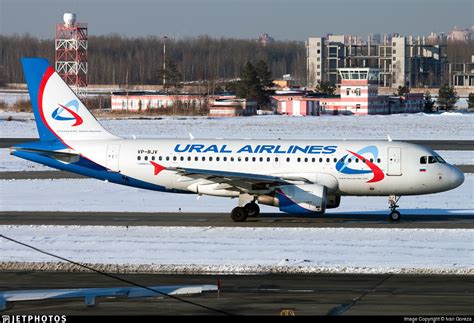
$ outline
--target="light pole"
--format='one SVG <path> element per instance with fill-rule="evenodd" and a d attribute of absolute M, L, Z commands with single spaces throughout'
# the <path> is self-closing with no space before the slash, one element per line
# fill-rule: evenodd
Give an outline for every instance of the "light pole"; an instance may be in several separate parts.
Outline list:
<path fill-rule="evenodd" d="M 163 36 L 163 88 L 165 88 L 166 84 L 166 43 L 167 35 Z"/>

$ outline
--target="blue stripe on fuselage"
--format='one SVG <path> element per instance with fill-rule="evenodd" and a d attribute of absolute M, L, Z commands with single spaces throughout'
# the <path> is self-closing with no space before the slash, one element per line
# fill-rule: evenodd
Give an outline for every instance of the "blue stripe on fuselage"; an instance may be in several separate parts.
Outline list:
<path fill-rule="evenodd" d="M 108 171 L 106 168 L 79 155 L 79 161 L 72 163 L 64 163 L 57 160 L 42 153 L 16 150 L 12 151 L 12 155 L 48 166 L 54 168 L 101 180 L 106 180 L 113 183 L 134 187 L 150 190 L 167 192 L 182 193 L 191 193 L 193 192 L 171 189 L 167 189 L 163 186 L 150 183 L 140 180 L 115 172 Z"/>

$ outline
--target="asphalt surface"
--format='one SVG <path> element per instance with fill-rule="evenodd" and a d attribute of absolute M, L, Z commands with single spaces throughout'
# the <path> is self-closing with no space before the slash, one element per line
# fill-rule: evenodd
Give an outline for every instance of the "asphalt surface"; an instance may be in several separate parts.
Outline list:
<path fill-rule="evenodd" d="M 232 221 L 229 213 L 167 213 L 163 212 L 149 213 L 125 212 L 48 212 L 4 211 L 0 212 L 0 225 L 90 225 L 113 226 L 200 226 L 231 227 L 336 227 L 359 228 L 455 228 L 459 229 L 474 228 L 474 215 L 470 214 L 440 215 L 430 215 L 428 210 L 424 215 L 402 214 L 401 221 L 396 223 L 388 221 L 388 210 L 386 215 L 379 214 L 337 213 L 332 213 L 316 217 L 292 215 L 281 213 L 264 213 L 256 218 L 249 218 L 244 222 L 237 223 Z"/>
<path fill-rule="evenodd" d="M 278 275 L 274 274 L 262 275 L 171 275 L 119 274 L 121 278 L 145 285 L 206 284 L 217 284 L 217 278 L 220 282 L 221 291 L 180 297 L 186 300 L 194 302 L 235 315 L 279 315 L 284 310 L 290 310 L 296 315 L 457 315 L 474 315 L 474 276 L 426 275 L 357 275 L 335 274 L 299 275 Z M 26 301 L 10 303 L 10 308 L 1 314 L 8 314 L 115 315 L 223 315 L 169 298 L 158 297 L 141 299 L 113 298 L 99 298 L 96 307 L 86 307 L 83 299 Z M 27 272 L 2 272 L 0 276 L 0 290 L 105 287 L 124 287 L 130 285 L 95 273 Z"/>
<path fill-rule="evenodd" d="M 400 140 L 406 142 L 423 145 L 431 148 L 435 150 L 474 150 L 474 140 Z M 36 141 L 40 140 L 37 138 L 0 138 L 0 148 L 8 148 L 16 144 L 27 142 Z"/>

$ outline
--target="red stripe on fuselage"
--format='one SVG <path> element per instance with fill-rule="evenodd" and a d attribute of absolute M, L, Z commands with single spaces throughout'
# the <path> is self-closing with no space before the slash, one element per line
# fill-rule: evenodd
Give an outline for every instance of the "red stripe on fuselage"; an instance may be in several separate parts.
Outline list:
<path fill-rule="evenodd" d="M 384 174 L 382 170 L 376 165 L 371 162 L 366 158 L 360 155 L 349 150 L 348 149 L 349 152 L 358 158 L 362 161 L 365 160 L 365 162 L 370 169 L 372 170 L 373 174 L 373 178 L 368 181 L 367 182 L 367 183 L 371 183 L 380 181 L 384 178 Z"/>
<path fill-rule="evenodd" d="M 164 167 L 152 161 L 149 162 L 154 166 L 154 175 L 158 175 L 162 170 L 166 169 L 166 167 Z"/>

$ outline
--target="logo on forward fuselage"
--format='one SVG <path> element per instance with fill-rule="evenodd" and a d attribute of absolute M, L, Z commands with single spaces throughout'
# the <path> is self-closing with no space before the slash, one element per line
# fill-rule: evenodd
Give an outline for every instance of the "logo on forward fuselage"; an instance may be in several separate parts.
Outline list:
<path fill-rule="evenodd" d="M 65 105 L 58 104 L 58 107 L 54 110 L 52 114 L 52 118 L 59 121 L 68 121 L 75 120 L 75 123 L 70 126 L 74 126 L 73 127 L 81 125 L 83 123 L 83 119 L 79 116 L 77 112 L 79 111 L 79 105 L 78 101 L 75 99 L 69 102 Z"/>
<path fill-rule="evenodd" d="M 344 174 L 367 174 L 372 173 L 373 177 L 366 183 L 380 182 L 384 177 L 384 172 L 373 162 L 376 162 L 378 157 L 378 150 L 376 146 L 368 146 L 363 148 L 357 152 L 353 152 L 349 150 L 347 150 L 349 153 L 356 157 L 356 159 L 351 158 L 348 153 L 340 159 L 336 164 L 336 170 Z M 365 165 L 370 169 L 356 169 L 349 167 L 349 163 L 356 162 L 357 158 L 361 163 L 361 165 Z M 369 153 L 372 158 L 367 158 L 362 155 Z"/>

